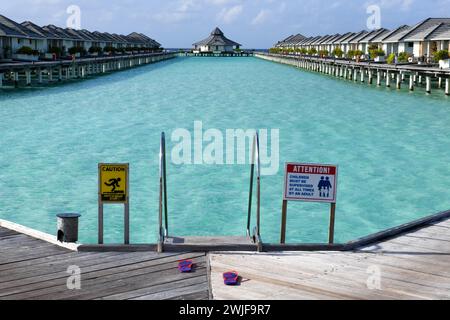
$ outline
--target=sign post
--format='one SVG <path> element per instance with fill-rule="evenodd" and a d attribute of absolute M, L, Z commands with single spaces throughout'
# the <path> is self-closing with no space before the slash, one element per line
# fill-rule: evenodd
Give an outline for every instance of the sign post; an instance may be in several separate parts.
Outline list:
<path fill-rule="evenodd" d="M 334 165 L 308 164 L 298 163 L 287 163 L 285 169 L 285 174 L 284 193 L 282 211 L 281 238 L 281 243 L 286 244 L 286 230 L 288 202 L 293 201 L 328 203 L 331 205 L 330 211 L 329 244 L 334 244 L 335 215 L 336 207 L 338 167 Z"/>
<path fill-rule="evenodd" d="M 99 205 L 98 228 L 98 243 L 103 245 L 103 214 L 104 204 L 124 204 L 124 243 L 129 244 L 129 197 L 129 164 L 99 164 L 99 200 L 98 198 Z"/>

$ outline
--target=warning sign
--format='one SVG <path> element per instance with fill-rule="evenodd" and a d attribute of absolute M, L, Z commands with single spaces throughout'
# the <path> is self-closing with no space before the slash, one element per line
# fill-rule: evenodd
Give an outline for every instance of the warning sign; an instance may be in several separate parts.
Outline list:
<path fill-rule="evenodd" d="M 100 201 L 103 203 L 127 203 L 128 199 L 128 182 L 129 164 L 99 164 L 99 183 Z"/>
<path fill-rule="evenodd" d="M 291 201 L 304 201 L 313 202 L 336 203 L 338 167 L 333 165 L 302 164 L 298 163 L 286 163 L 284 194 L 284 200 Z"/>

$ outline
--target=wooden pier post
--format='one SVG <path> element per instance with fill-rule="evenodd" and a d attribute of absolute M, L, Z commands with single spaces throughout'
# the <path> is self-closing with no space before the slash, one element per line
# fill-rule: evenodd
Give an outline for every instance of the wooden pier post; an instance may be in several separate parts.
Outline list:
<path fill-rule="evenodd" d="M 31 86 L 31 70 L 27 70 L 25 71 L 26 79 L 26 84 L 27 86 Z"/>
<path fill-rule="evenodd" d="M 51 67 L 48 71 L 48 82 L 53 82 L 53 70 Z"/>
<path fill-rule="evenodd" d="M 449 90 L 450 90 L 449 85 L 450 87 L 450 79 L 448 78 L 446 78 L 445 81 L 445 95 L 448 95 L 446 96 L 450 95 Z"/>
<path fill-rule="evenodd" d="M 381 86 L 381 71 L 379 70 L 377 70 L 377 86 Z"/>
<path fill-rule="evenodd" d="M 3 86 L 4 73 L 0 73 L 0 88 L 4 87 Z"/>
<path fill-rule="evenodd" d="M 355 67 L 354 69 L 354 74 L 353 79 L 356 83 L 357 79 L 358 74 L 357 73 L 358 71 Z"/>
<path fill-rule="evenodd" d="M 410 74 L 409 79 L 409 89 L 410 91 L 414 91 L 414 75 L 412 74 Z"/>
<path fill-rule="evenodd" d="M 442 89 L 442 77 L 439 77 L 438 80 L 438 88 L 441 89 Z"/>
<path fill-rule="evenodd" d="M 373 72 L 370 68 L 369 70 L 368 73 L 368 80 L 370 85 L 372 85 L 373 81 Z"/>
<path fill-rule="evenodd" d="M 426 76 L 426 92 L 429 94 L 431 94 L 431 78 L 430 76 Z"/>
<path fill-rule="evenodd" d="M 17 89 L 19 82 L 19 73 L 17 72 L 13 72 L 14 85 Z"/>
<path fill-rule="evenodd" d="M 362 69 L 361 67 L 360 72 L 361 83 L 364 83 L 365 81 L 365 71 L 363 67 Z"/>
<path fill-rule="evenodd" d="M 38 84 L 42 84 L 43 80 L 42 79 L 42 71 L 41 69 L 37 69 L 36 73 L 37 71 Z"/>
<path fill-rule="evenodd" d="M 399 91 L 401 88 L 402 78 L 402 74 L 400 73 L 398 73 L 396 79 L 396 87 Z"/>
<path fill-rule="evenodd" d="M 62 72 L 62 67 L 59 67 L 58 70 L 58 80 L 60 83 L 63 79 Z"/>
<path fill-rule="evenodd" d="M 386 87 L 390 87 L 390 83 L 391 79 L 389 71 L 387 69 L 386 74 Z"/>

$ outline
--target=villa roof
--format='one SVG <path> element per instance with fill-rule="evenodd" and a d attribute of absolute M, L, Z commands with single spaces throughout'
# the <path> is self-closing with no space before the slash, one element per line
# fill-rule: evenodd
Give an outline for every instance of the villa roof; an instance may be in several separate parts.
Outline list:
<path fill-rule="evenodd" d="M 297 34 L 288 41 L 287 44 L 294 45 L 298 44 L 300 42 L 306 38 L 306 37 L 300 34 Z"/>
<path fill-rule="evenodd" d="M 313 43 L 323 37 L 321 36 L 315 36 L 317 37 L 313 37 L 308 41 L 302 44 L 306 45 L 312 45 Z"/>
<path fill-rule="evenodd" d="M 381 29 L 379 30 L 384 30 L 371 39 L 370 42 L 374 43 L 378 43 L 383 41 L 383 39 L 384 39 L 391 34 L 394 32 L 387 29 Z"/>
<path fill-rule="evenodd" d="M 75 38 L 71 35 L 70 35 L 63 29 L 53 25 L 49 25 L 42 28 L 45 30 L 51 32 L 57 36 L 58 38 L 58 39 L 77 40 L 79 39 L 73 39 Z"/>
<path fill-rule="evenodd" d="M 421 41 L 425 40 L 425 38 L 433 32 L 443 23 L 450 23 L 450 18 L 428 18 L 415 26 L 401 38 L 399 40 L 406 42 Z"/>
<path fill-rule="evenodd" d="M 355 34 L 356 36 L 356 33 L 350 32 L 349 32 L 345 34 L 340 37 L 336 38 L 338 39 L 333 40 L 332 44 L 340 44 L 347 40 L 348 39 L 354 36 Z"/>
<path fill-rule="evenodd" d="M 69 28 L 67 28 L 63 30 L 74 39 L 72 40 L 84 41 L 86 40 L 91 41 L 91 40 L 77 30 Z"/>
<path fill-rule="evenodd" d="M 407 25 L 404 25 L 392 31 L 388 34 L 382 39 L 382 42 L 388 42 L 386 43 L 396 42 L 402 37 L 410 31 L 413 28 Z"/>
<path fill-rule="evenodd" d="M 279 41 L 277 44 L 277 45 L 281 45 L 287 43 L 287 41 L 288 41 L 296 35 L 291 35 L 289 36 L 283 40 Z"/>
<path fill-rule="evenodd" d="M 59 37 L 55 34 L 49 30 L 46 30 L 39 26 L 29 21 L 25 21 L 21 23 L 22 26 L 35 33 L 38 34 L 43 37 L 49 39 L 59 39 Z"/>
<path fill-rule="evenodd" d="M 211 33 L 209 37 L 203 40 L 193 44 L 195 46 L 208 46 L 206 45 L 212 46 L 216 45 L 223 46 L 241 46 L 240 44 L 231 40 L 230 40 L 224 36 L 224 34 L 219 28 L 215 28 Z"/>
<path fill-rule="evenodd" d="M 114 38 L 110 37 L 104 33 L 97 31 L 92 32 L 92 34 L 96 36 L 98 40 L 98 41 L 103 42 L 114 42 Z"/>
<path fill-rule="evenodd" d="M 380 29 L 374 30 L 370 32 L 363 38 L 358 41 L 361 43 L 369 43 L 373 42 L 373 40 L 380 36 L 380 35 L 385 34 L 389 32 L 390 31 L 384 28 L 382 28 Z"/>
<path fill-rule="evenodd" d="M 322 36 L 317 39 L 310 44 L 318 45 L 330 37 L 330 35 L 325 35 L 327 36 Z"/>
<path fill-rule="evenodd" d="M 125 44 L 129 43 L 129 42 L 125 35 L 121 35 L 117 34 L 113 33 L 115 34 L 112 34 L 113 37 L 121 41 L 118 41 L 122 43 Z"/>
<path fill-rule="evenodd" d="M 445 41 L 450 40 L 450 23 L 442 23 L 432 32 L 426 37 L 426 40 L 437 41 Z"/>
<path fill-rule="evenodd" d="M 10 19 L 9 19 L 2 15 L 0 15 L 0 36 L 12 36 L 22 38 L 37 39 L 41 39 L 45 38 L 44 36 L 34 31 L 27 28 L 22 25 L 17 23 Z"/>
<path fill-rule="evenodd" d="M 321 44 L 330 44 L 335 40 L 343 36 L 340 34 L 335 34 L 337 35 L 333 35 L 321 42 Z"/>
<path fill-rule="evenodd" d="M 307 43 L 313 39 L 313 37 L 307 37 L 309 38 L 305 38 L 296 45 L 302 45 L 306 43 Z"/>
<path fill-rule="evenodd" d="M 358 35 L 350 39 L 349 39 L 348 43 L 353 44 L 357 44 L 363 39 L 371 33 L 367 31 L 361 31 Z"/>

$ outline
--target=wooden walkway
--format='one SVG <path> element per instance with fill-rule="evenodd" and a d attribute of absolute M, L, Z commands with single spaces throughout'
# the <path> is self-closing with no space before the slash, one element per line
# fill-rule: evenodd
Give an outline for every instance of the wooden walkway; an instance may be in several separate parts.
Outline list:
<path fill-rule="evenodd" d="M 450 220 L 446 220 L 374 245 L 351 252 L 279 253 L 281 254 L 214 254 L 210 256 L 212 293 L 214 299 L 224 300 L 233 299 L 257 300 L 290 299 L 294 300 L 305 299 L 341 299 L 346 300 L 359 299 L 363 300 L 418 299 L 450 299 Z M 242 275 L 241 285 L 233 288 L 223 286 L 222 273 L 234 269 Z"/>
<path fill-rule="evenodd" d="M 150 252 L 122 253 L 117 252 L 99 253 L 74 252 L 0 227 L 0 300 L 91 300 L 96 299 L 119 300 L 164 300 L 168 299 L 201 300 L 209 298 L 209 288 L 207 274 L 206 253 L 184 253 L 158 254 Z M 81 290 L 69 290 L 66 285 L 70 275 L 67 271 L 72 265 L 81 269 Z M 187 258 L 193 259 L 196 265 L 195 271 L 190 274 L 180 274 L 177 269 L 178 260 Z"/>

